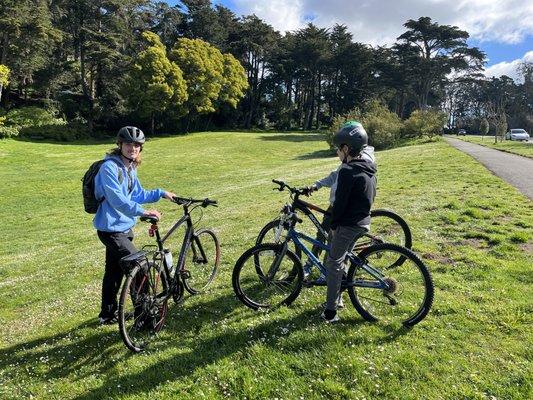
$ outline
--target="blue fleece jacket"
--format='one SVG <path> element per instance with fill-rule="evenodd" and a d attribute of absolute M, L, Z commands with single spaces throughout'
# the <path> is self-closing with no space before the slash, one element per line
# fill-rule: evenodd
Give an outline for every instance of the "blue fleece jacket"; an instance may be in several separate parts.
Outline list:
<path fill-rule="evenodd" d="M 129 230 L 135 225 L 137 217 L 143 214 L 144 210 L 141 204 L 157 202 L 166 193 L 161 189 L 155 189 L 150 191 L 144 190 L 139 181 L 135 167 L 131 168 L 129 172 L 119 156 L 113 156 L 107 155 L 104 162 L 101 166 L 95 178 L 95 198 L 104 200 L 99 206 L 96 214 L 93 220 L 93 225 L 97 230 L 109 232 L 124 232 Z M 131 180 L 131 191 L 128 187 Z M 121 175 L 122 179 L 118 179 Z"/>

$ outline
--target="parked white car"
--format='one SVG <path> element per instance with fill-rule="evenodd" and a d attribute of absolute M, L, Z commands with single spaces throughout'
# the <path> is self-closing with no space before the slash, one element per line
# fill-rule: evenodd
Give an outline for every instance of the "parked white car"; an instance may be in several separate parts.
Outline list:
<path fill-rule="evenodd" d="M 506 134 L 506 136 L 505 136 L 507 140 L 511 140 L 528 141 L 530 138 L 529 134 L 523 129 L 510 129 Z"/>

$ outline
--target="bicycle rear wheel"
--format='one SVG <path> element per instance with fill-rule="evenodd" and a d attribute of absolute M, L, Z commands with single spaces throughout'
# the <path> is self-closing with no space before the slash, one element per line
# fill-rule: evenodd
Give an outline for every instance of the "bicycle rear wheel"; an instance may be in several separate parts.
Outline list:
<path fill-rule="evenodd" d="M 352 303 L 361 316 L 368 321 L 375 321 L 379 320 L 389 323 L 401 322 L 404 326 L 412 326 L 421 321 L 428 313 L 432 305 L 434 293 L 432 278 L 424 263 L 409 249 L 389 243 L 384 243 L 371 246 L 361 251 L 351 263 L 347 279 L 348 285 L 347 289 Z M 366 287 L 360 287 L 357 283 L 378 284 L 380 281 L 359 266 L 363 263 L 383 274 L 382 278 L 389 286 L 388 290 Z M 405 260 L 402 264 L 398 266 L 397 261 L 400 256 Z"/>
<path fill-rule="evenodd" d="M 295 300 L 301 291 L 303 278 L 303 270 L 300 260 L 291 250 L 287 250 L 285 254 L 281 254 L 284 245 L 266 244 L 261 244 L 246 251 L 237 261 L 233 271 L 232 280 L 233 288 L 238 298 L 247 306 L 254 309 L 265 308 L 275 308 L 281 305 L 289 305 Z M 280 264 L 275 267 L 276 261 Z"/>
<path fill-rule="evenodd" d="M 358 241 L 356 245 L 356 249 L 361 249 L 373 244 L 384 243 L 391 243 L 411 249 L 412 247 L 412 235 L 409 227 L 406 221 L 400 216 L 393 211 L 381 209 L 371 210 L 371 221 L 370 232 Z"/>
<path fill-rule="evenodd" d="M 150 262 L 145 266 L 138 266 L 128 275 L 122 289 L 119 301 L 119 328 L 121 336 L 126 346 L 135 353 L 143 350 L 163 327 L 168 309 L 169 294 L 167 289 L 168 285 L 163 268 L 156 264 Z"/>
<path fill-rule="evenodd" d="M 201 229 L 193 233 L 190 245 L 186 252 L 184 268 L 189 271 L 189 275 L 183 279 L 184 286 L 189 293 L 196 294 L 203 292 L 208 287 L 215 277 L 220 261 L 220 245 L 216 235 L 211 229 Z"/>

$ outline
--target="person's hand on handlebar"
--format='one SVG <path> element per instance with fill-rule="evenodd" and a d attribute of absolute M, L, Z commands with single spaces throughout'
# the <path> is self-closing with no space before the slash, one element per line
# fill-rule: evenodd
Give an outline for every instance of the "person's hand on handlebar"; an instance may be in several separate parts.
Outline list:
<path fill-rule="evenodd" d="M 312 186 L 307 186 L 303 188 L 302 189 L 302 193 L 307 196 L 311 195 L 311 193 L 318 190 L 319 189 L 315 186 L 317 185 L 310 185 Z"/>
<path fill-rule="evenodd" d="M 177 198 L 176 194 L 175 194 L 171 192 L 165 191 L 165 195 L 164 193 L 163 197 L 168 200 L 173 201 L 176 196 Z"/>
<path fill-rule="evenodd" d="M 159 211 L 155 210 L 145 210 L 145 211 L 142 216 L 145 217 L 156 217 L 159 221 L 161 218 L 161 214 Z"/>

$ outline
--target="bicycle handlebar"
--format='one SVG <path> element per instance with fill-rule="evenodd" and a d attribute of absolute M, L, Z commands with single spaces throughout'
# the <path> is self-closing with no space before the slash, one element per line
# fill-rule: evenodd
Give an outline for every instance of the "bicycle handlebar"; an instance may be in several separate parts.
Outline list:
<path fill-rule="evenodd" d="M 210 206 L 219 206 L 216 204 L 218 204 L 216 200 L 212 200 L 208 198 L 203 199 L 199 199 L 185 198 L 176 196 L 174 197 L 173 197 L 172 201 L 180 205 L 188 206 L 192 204 L 196 204 L 200 203 L 199 205 L 205 208 L 205 207 Z"/>
<path fill-rule="evenodd" d="M 272 182 L 280 186 L 278 187 L 280 188 L 276 188 L 272 189 L 275 190 L 284 191 L 286 187 L 291 193 L 299 195 L 303 195 L 309 197 L 310 193 L 307 189 L 303 188 L 298 188 L 292 187 L 284 182 L 279 180 L 273 179 Z"/>

